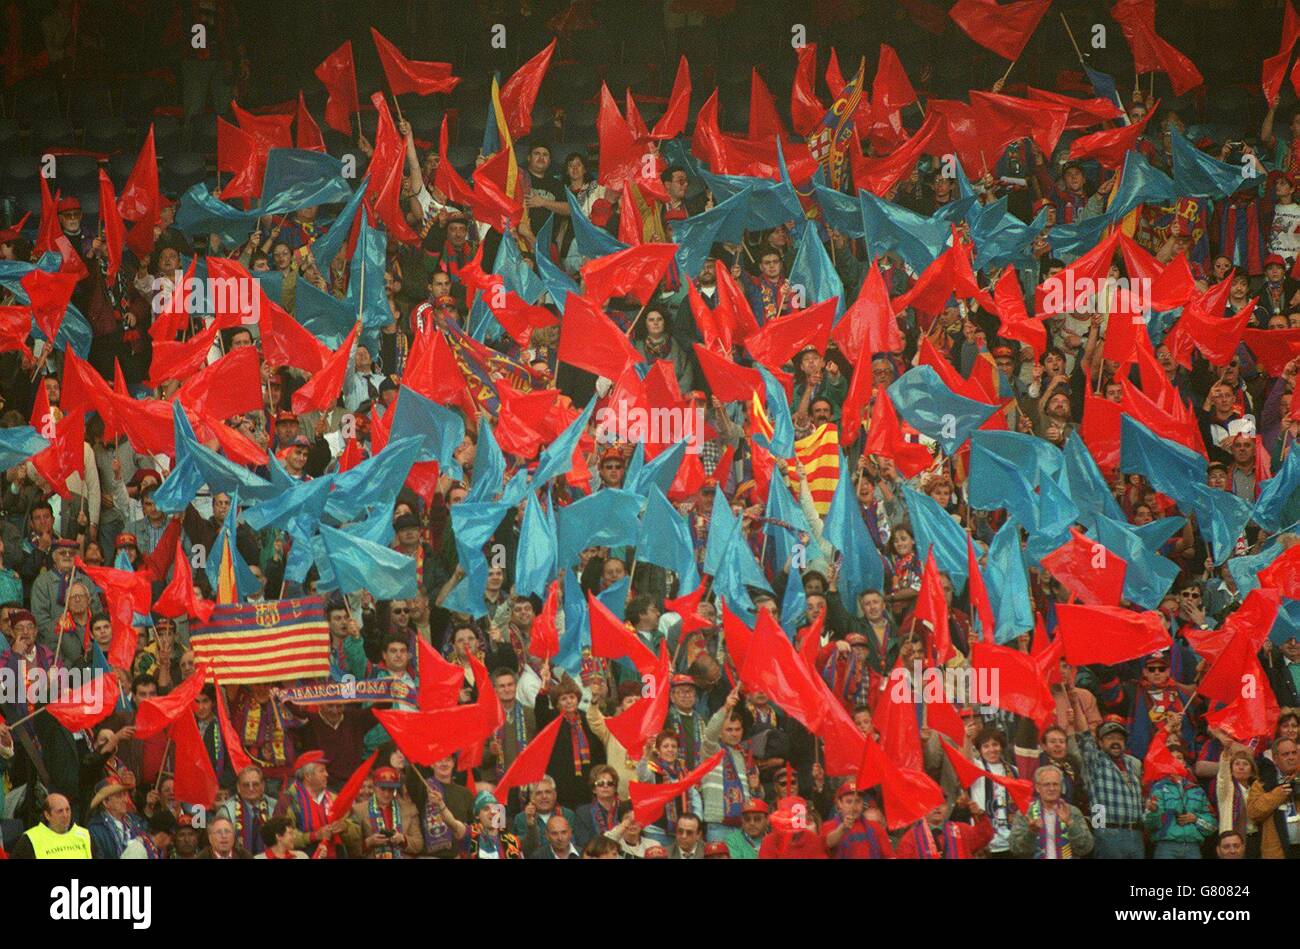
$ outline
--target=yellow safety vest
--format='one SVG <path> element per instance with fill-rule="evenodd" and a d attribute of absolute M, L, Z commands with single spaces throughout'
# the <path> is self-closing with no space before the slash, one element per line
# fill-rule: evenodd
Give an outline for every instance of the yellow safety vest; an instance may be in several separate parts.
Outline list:
<path fill-rule="evenodd" d="M 41 823 L 26 831 L 26 835 L 31 841 L 37 859 L 92 859 L 91 839 L 87 829 L 74 824 L 67 832 L 60 834 L 55 832 L 45 824 Z"/>

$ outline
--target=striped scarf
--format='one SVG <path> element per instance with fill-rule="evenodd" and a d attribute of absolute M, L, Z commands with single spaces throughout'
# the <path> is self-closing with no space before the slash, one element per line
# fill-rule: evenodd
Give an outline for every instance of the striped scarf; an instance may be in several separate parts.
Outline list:
<path fill-rule="evenodd" d="M 725 748 L 721 764 L 723 776 L 723 822 L 728 826 L 741 826 L 741 816 L 745 801 L 745 792 L 744 777 L 736 766 L 734 755 L 742 750 L 735 748 Z"/>
<path fill-rule="evenodd" d="M 373 795 L 367 805 L 368 817 L 371 826 L 376 833 L 388 830 L 398 833 L 403 831 L 399 801 L 395 797 L 388 807 L 389 813 L 386 818 L 383 808 L 377 803 L 377 795 Z M 393 845 L 382 845 L 375 848 L 373 856 L 380 859 L 394 859 L 401 857 L 401 848 Z"/>
<path fill-rule="evenodd" d="M 1240 782 L 1233 780 L 1232 819 L 1232 830 L 1242 835 L 1244 841 L 1247 832 L 1248 818 L 1246 807 L 1246 795 L 1245 790 Z"/>
<path fill-rule="evenodd" d="M 564 718 L 568 726 L 570 736 L 575 776 L 582 776 L 586 767 L 591 764 L 591 752 L 580 715 L 576 712 L 564 713 Z"/>
<path fill-rule="evenodd" d="M 1034 859 L 1047 859 L 1048 855 L 1047 836 L 1047 826 L 1040 800 L 1034 800 L 1028 810 L 1027 817 L 1030 822 L 1037 820 L 1042 822 L 1042 827 L 1038 830 Z M 1072 851 L 1065 824 L 1058 815 L 1054 833 L 1055 859 L 1065 860 L 1072 859 Z"/>
<path fill-rule="evenodd" d="M 656 784 L 672 783 L 683 779 L 687 770 L 681 759 L 676 759 L 671 762 L 666 762 L 656 756 L 648 765 L 650 771 L 656 775 Z M 677 819 L 682 812 L 683 798 L 675 798 L 667 803 L 662 818 L 657 823 L 662 824 L 670 835 L 675 833 Z"/>
<path fill-rule="evenodd" d="M 919 821 L 909 833 L 913 839 L 918 856 L 923 859 L 969 859 L 964 843 L 953 822 L 949 821 L 943 824 L 942 834 L 944 843 L 942 852 L 935 844 L 932 832 L 927 822 Z"/>
<path fill-rule="evenodd" d="M 233 815 L 237 835 L 244 849 L 253 852 L 259 845 L 261 828 L 269 816 L 264 796 L 254 805 L 239 797 Z"/>

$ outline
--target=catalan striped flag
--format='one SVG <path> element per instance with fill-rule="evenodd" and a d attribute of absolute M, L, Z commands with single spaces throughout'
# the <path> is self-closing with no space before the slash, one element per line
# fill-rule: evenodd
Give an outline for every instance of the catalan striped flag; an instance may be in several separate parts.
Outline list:
<path fill-rule="evenodd" d="M 840 475 L 840 461 L 838 429 L 833 424 L 827 423 L 818 427 L 813 433 L 795 442 L 796 457 L 805 470 L 814 506 L 820 516 L 825 517 L 830 507 Z M 792 491 L 797 496 L 799 489 L 797 473 L 792 465 L 788 473 Z"/>
<path fill-rule="evenodd" d="M 252 684 L 328 677 L 330 670 L 330 636 L 321 596 L 241 604 L 232 603 L 216 605 L 209 622 L 194 625 L 190 641 L 198 664 L 209 663 L 221 684 Z"/>
<path fill-rule="evenodd" d="M 513 199 L 518 193 L 519 172 L 512 139 L 500 97 L 499 76 L 494 74 L 491 89 L 490 111 L 485 129 L 482 150 L 483 156 L 488 157 L 503 149 L 508 153 L 505 183 L 505 195 Z"/>
<path fill-rule="evenodd" d="M 239 600 L 237 583 L 229 535 L 223 536 L 216 594 L 216 604 L 237 604 Z"/>
<path fill-rule="evenodd" d="M 774 426 L 766 411 L 762 397 L 756 389 L 751 395 L 750 435 L 762 435 L 769 446 L 774 433 Z"/>

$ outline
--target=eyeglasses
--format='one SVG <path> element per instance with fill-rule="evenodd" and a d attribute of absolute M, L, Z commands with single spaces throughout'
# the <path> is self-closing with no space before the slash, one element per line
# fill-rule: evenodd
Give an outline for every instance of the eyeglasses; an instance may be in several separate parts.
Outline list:
<path fill-rule="evenodd" d="M 1146 667 L 1148 672 L 1159 673 L 1168 671 L 1168 666 L 1150 666 Z"/>
<path fill-rule="evenodd" d="M 594 787 L 598 788 L 603 787 L 614 787 L 616 786 L 614 782 L 610 780 L 599 780 L 594 783 Z"/>
<path fill-rule="evenodd" d="M 393 614 L 407 614 L 411 611 L 407 608 L 393 608 L 389 611 Z"/>

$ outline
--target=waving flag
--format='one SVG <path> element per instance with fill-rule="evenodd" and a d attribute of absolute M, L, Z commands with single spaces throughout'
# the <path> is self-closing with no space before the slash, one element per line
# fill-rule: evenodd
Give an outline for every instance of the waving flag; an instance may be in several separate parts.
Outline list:
<path fill-rule="evenodd" d="M 973 41 L 1009 60 L 1018 60 L 1024 48 L 1050 6 L 1050 0 L 1022 0 L 1001 4 L 993 0 L 959 0 L 948 14 Z"/>

